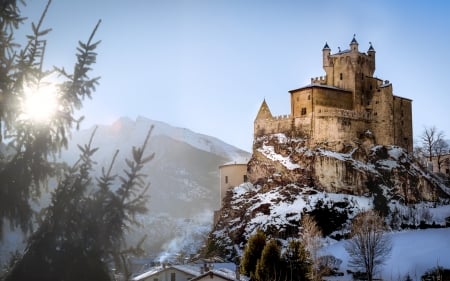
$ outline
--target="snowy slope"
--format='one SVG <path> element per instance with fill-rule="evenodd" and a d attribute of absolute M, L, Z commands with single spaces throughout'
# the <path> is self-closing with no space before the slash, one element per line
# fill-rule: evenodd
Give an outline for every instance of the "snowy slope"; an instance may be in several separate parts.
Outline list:
<path fill-rule="evenodd" d="M 125 158 L 131 158 L 131 148 L 142 144 L 150 127 L 154 124 L 154 128 L 146 154 L 155 153 L 154 159 L 147 164 L 143 172 L 147 174 L 150 185 L 150 198 L 147 205 L 149 213 L 138 218 L 144 226 L 136 229 L 129 234 L 128 242 L 138 242 L 144 235 L 148 236 L 145 243 L 146 250 L 154 254 L 167 251 L 175 252 L 183 249 L 187 253 L 194 253 L 203 241 L 203 237 L 211 229 L 213 218 L 213 211 L 220 207 L 219 182 L 218 166 L 230 161 L 239 161 L 243 158 L 248 158 L 250 154 L 221 141 L 216 138 L 193 132 L 187 129 L 174 127 L 162 122 L 152 120 L 142 117 L 132 120 L 124 116 L 109 126 L 104 125 L 98 126 L 91 146 L 100 148 L 92 158 L 98 163 L 93 173 L 95 178 L 100 175 L 101 167 L 108 167 L 115 151 L 120 150 L 112 171 L 117 174 L 122 175 L 125 167 Z M 61 154 L 61 160 L 72 164 L 78 159 L 79 153 L 78 144 L 83 146 L 88 143 L 94 128 L 73 132 L 69 144 L 69 148 Z M 6 233 L 5 244 L 0 244 L 0 264 L 21 242 L 21 236 L 16 233 Z M 42 198 L 40 207 L 45 207 L 50 202 L 50 193 L 44 193 Z"/>
<path fill-rule="evenodd" d="M 420 280 L 421 275 L 430 269 L 437 266 L 442 266 L 445 268 L 450 268 L 450 228 L 445 228 L 441 229 L 409 230 L 407 231 L 389 233 L 392 240 L 393 246 L 391 254 L 375 277 L 380 277 L 386 281 L 392 280 L 393 281 L 404 280 L 408 273 L 413 280 Z M 322 254 L 328 255 L 332 255 L 343 261 L 339 270 L 345 273 L 347 269 L 356 270 L 348 267 L 348 263 L 349 257 L 344 248 L 346 241 L 340 241 L 327 246 L 322 249 Z M 327 280 L 348 280 L 352 277 L 346 275 L 342 277 L 327 278 Z"/>
<path fill-rule="evenodd" d="M 402 148 L 394 146 L 349 147 L 344 151 L 339 152 L 323 147 L 310 148 L 304 145 L 305 141 L 300 138 L 290 138 L 283 134 L 274 134 L 261 137 L 255 141 L 255 152 L 249 163 L 249 177 L 254 179 L 253 183 L 245 183 L 233 189 L 228 193 L 218 222 L 210 237 L 217 249 L 224 249 L 223 254 L 231 258 L 242 253 L 248 238 L 259 229 L 263 230 L 269 238 L 276 238 L 285 247 L 290 238 L 298 239 L 301 226 L 301 218 L 305 213 L 313 216 L 326 237 L 325 241 L 332 242 L 322 252 L 343 260 L 340 271 L 346 272 L 348 258 L 343 246 L 345 242 L 335 242 L 349 235 L 352 218 L 362 211 L 372 209 L 385 212 L 387 225 L 393 232 L 394 250 L 383 273 L 383 280 L 403 280 L 407 272 L 416 280 L 427 270 L 438 265 L 450 266 L 450 229 L 446 228 L 450 217 L 449 188 L 441 181 L 418 165 Z M 351 280 L 352 276 L 345 275 L 341 280 Z M 425 227 L 434 228 L 427 230 L 410 230 Z M 446 258 L 445 263 L 439 261 Z M 328 182 L 322 178 L 329 178 Z"/>
<path fill-rule="evenodd" d="M 109 165 L 114 151 L 120 150 L 113 171 L 118 174 L 122 173 L 125 158 L 130 158 L 131 147 L 141 145 L 152 125 L 154 127 L 147 150 L 148 154 L 155 153 L 155 158 L 146 165 L 144 173 L 148 174 L 148 179 L 151 183 L 150 190 L 150 199 L 148 203 L 149 213 L 139 218 L 145 227 L 136 229 L 129 237 L 129 241 L 137 241 L 144 235 L 149 235 L 145 245 L 149 251 L 170 251 L 183 250 L 188 253 L 194 251 L 199 245 L 200 237 L 210 230 L 212 223 L 213 211 L 220 206 L 219 198 L 219 179 L 218 166 L 230 161 L 239 161 L 244 158 L 249 158 L 250 154 L 221 141 L 216 138 L 193 132 L 187 129 L 174 127 L 162 122 L 152 120 L 139 116 L 135 121 L 124 116 L 109 126 L 99 125 L 93 139 L 93 147 L 100 148 L 93 157 L 98 164 L 97 171 Z M 73 133 L 69 149 L 62 156 L 65 160 L 73 162 L 77 159 L 78 151 L 76 144 L 87 144 L 94 128 Z"/>

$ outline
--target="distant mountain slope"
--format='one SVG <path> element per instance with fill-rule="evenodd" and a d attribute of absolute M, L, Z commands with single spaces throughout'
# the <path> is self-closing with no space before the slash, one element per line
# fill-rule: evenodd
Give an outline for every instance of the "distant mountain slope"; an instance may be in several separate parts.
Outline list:
<path fill-rule="evenodd" d="M 250 154 L 213 137 L 193 132 L 187 129 L 174 127 L 162 122 L 151 120 L 140 116 L 134 121 L 124 116 L 109 126 L 102 125 L 98 127 L 93 140 L 93 147 L 99 148 L 93 158 L 98 164 L 96 171 L 98 176 L 101 167 L 108 167 L 116 149 L 120 149 L 113 171 L 120 174 L 124 168 L 124 158 L 130 158 L 131 148 L 142 144 L 150 127 L 155 125 L 148 148 L 148 154 L 155 152 L 155 157 L 146 167 L 144 171 L 149 175 L 148 179 L 151 183 L 148 207 L 150 211 L 147 215 L 140 218 L 144 225 L 143 229 L 138 229 L 130 236 L 130 240 L 137 240 L 145 234 L 149 234 L 146 247 L 150 251 L 164 251 L 168 249 L 160 249 L 161 245 L 171 245 L 172 251 L 176 248 L 184 248 L 190 250 L 202 240 L 198 238 L 199 232 L 206 234 L 212 225 L 213 211 L 220 207 L 218 166 L 224 163 L 245 158 L 250 159 Z M 73 133 L 68 150 L 62 154 L 62 158 L 71 164 L 78 158 L 79 152 L 76 144 L 87 144 L 94 128 Z M 173 231 L 181 223 L 192 230 L 183 233 L 183 239 L 179 238 L 181 232 Z M 191 234 L 197 237 L 188 238 Z"/>

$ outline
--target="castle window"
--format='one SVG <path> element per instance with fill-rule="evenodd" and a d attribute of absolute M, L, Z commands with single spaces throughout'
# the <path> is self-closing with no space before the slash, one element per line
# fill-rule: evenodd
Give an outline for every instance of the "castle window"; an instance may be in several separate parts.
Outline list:
<path fill-rule="evenodd" d="M 243 181 L 246 182 L 248 181 L 247 175 L 243 175 Z"/>
<path fill-rule="evenodd" d="M 302 108 L 301 111 L 301 115 L 306 115 L 306 108 Z"/>
<path fill-rule="evenodd" d="M 377 116 L 377 112 L 375 112 L 374 115 Z"/>
<path fill-rule="evenodd" d="M 373 88 L 372 84 L 371 86 L 370 84 L 370 90 L 374 89 Z"/>
<path fill-rule="evenodd" d="M 296 101 L 297 99 L 297 103 L 299 101 L 299 97 L 297 95 Z"/>
<path fill-rule="evenodd" d="M 343 80 L 343 75 L 344 74 L 340 73 L 340 80 Z"/>
<path fill-rule="evenodd" d="M 228 181 L 228 176 L 225 176 L 225 182 L 227 185 Z"/>
<path fill-rule="evenodd" d="M 309 94 L 308 96 L 308 100 L 312 99 L 311 98 Z"/>

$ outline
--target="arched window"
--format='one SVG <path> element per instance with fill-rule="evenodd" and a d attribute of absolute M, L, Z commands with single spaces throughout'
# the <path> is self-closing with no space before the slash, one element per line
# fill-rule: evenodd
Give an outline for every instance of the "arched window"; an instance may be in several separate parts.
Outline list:
<path fill-rule="evenodd" d="M 340 73 L 340 80 L 343 80 L 343 73 Z"/>

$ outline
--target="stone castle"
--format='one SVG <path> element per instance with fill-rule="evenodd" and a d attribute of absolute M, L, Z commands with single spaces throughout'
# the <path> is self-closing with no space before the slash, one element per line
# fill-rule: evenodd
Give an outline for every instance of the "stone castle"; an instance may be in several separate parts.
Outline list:
<path fill-rule="evenodd" d="M 291 110 L 289 115 L 273 116 L 267 104 L 264 99 L 254 122 L 254 134 L 255 138 L 264 134 L 285 133 L 292 135 L 306 136 L 310 147 L 318 145 L 327 146 L 336 150 L 342 150 L 345 146 L 360 142 L 362 138 L 369 139 L 373 145 L 397 145 L 411 152 L 413 148 L 412 115 L 412 100 L 393 95 L 393 88 L 390 82 L 374 77 L 376 53 L 371 43 L 367 52 L 360 52 L 357 40 L 353 37 L 348 49 L 332 54 L 327 42 L 322 51 L 325 76 L 311 79 L 311 84 L 290 91 Z"/>

